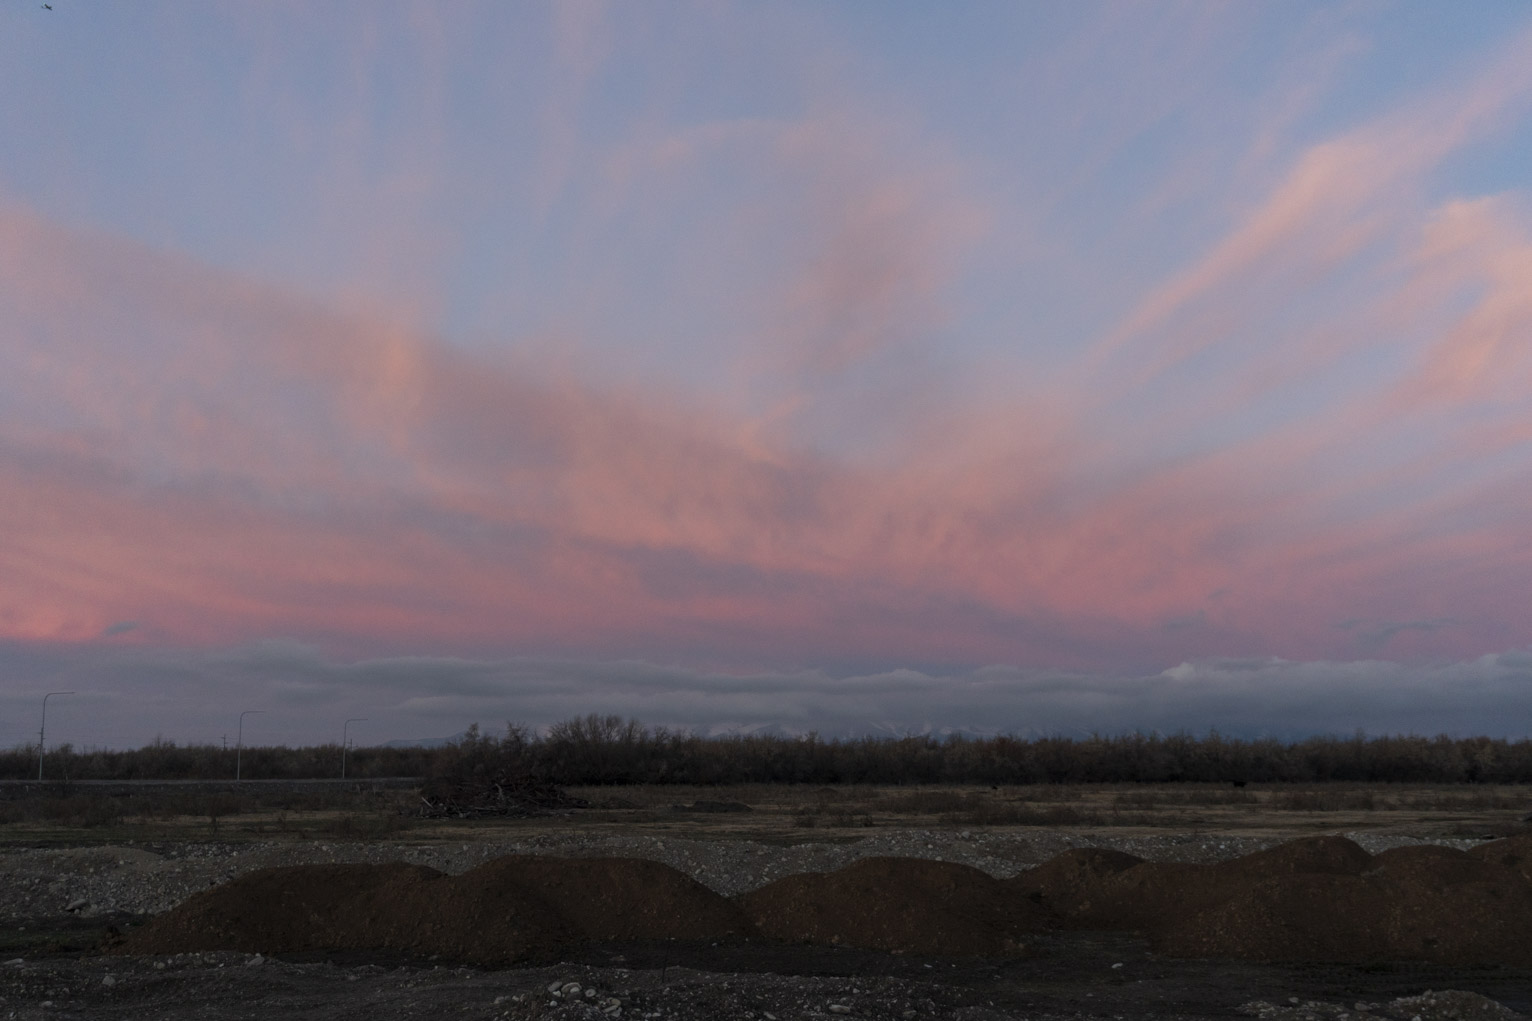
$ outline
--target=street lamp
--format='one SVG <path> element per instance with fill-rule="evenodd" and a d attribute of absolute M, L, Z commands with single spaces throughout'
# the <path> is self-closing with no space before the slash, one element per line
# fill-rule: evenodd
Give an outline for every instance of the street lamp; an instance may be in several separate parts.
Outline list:
<path fill-rule="evenodd" d="M 266 712 L 261 710 L 246 710 L 241 712 L 239 719 L 239 725 L 237 733 L 236 762 L 236 779 L 238 782 L 241 778 L 242 734 L 243 719 L 246 715 L 255 714 L 260 714 Z"/>
<path fill-rule="evenodd" d="M 346 720 L 343 726 L 342 758 L 341 763 L 341 778 L 344 779 L 346 775 L 346 752 L 348 744 L 347 729 L 350 722 L 366 722 L 368 718 L 351 718 Z"/>
<path fill-rule="evenodd" d="M 42 710 L 42 717 L 39 734 L 39 753 L 38 776 L 40 782 L 43 778 L 43 760 L 45 745 L 46 708 L 48 699 L 57 695 L 74 695 L 74 691 L 62 691 L 60 692 L 52 692 L 45 694 Z"/>

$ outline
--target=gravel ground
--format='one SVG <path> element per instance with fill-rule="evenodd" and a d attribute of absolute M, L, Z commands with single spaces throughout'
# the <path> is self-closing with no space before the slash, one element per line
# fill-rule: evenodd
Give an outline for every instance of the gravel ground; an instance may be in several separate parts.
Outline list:
<path fill-rule="evenodd" d="M 375 953 L 312 955 L 183 954 L 165 957 L 99 957 L 88 952 L 110 924 L 120 927 L 171 907 L 192 893 L 257 868 L 312 862 L 412 861 L 455 873 L 504 854 L 525 853 L 646 857 L 665 862 L 724 894 L 740 893 L 790 873 L 834 869 L 866 855 L 925 857 L 969 864 L 1004 878 L 1076 845 L 1106 846 L 1157 860 L 1214 861 L 1271 846 L 1278 839 L 1217 836 L 1126 836 L 1111 833 L 885 830 L 851 843 L 776 844 L 547 833 L 511 842 L 441 844 L 300 842 L 147 844 L 67 849 L 10 849 L 0 853 L 0 933 L 9 949 L 0 955 L 0 1021 L 69 1018 L 92 1021 L 129 1017 L 167 1021 L 462 1018 L 467 1019 L 591 1019 L 801 1021 L 845 1017 L 971 1021 L 1139 1021 L 1247 1016 L 1270 1021 L 1508 1021 L 1532 1007 L 1532 976 L 1500 969 L 1288 967 L 1225 961 L 1179 961 L 1158 958 L 1139 940 L 1117 934 L 1046 933 L 1026 958 L 1001 960 L 923 960 L 836 948 L 758 947 L 592 946 L 553 966 L 481 971 Z M 1347 833 L 1370 851 L 1422 841 L 1390 835 Z M 1478 842 L 1434 840 L 1463 848 Z"/>
<path fill-rule="evenodd" d="M 65 1018 L 94 1021 L 131 1017 L 148 1021 L 290 1021 L 329 1019 L 396 1021 L 448 1017 L 482 1021 L 641 1019 L 645 1021 L 821 1021 L 842 1017 L 911 1021 L 1185 1021 L 1247 1016 L 1266 1021 L 1515 1021 L 1522 1016 L 1503 1004 L 1526 998 L 1525 979 L 1466 976 L 1488 993 L 1456 988 L 1435 992 L 1420 983 L 1451 984 L 1463 974 L 1369 975 L 1302 972 L 1227 962 L 1158 962 L 1123 944 L 1105 947 L 1075 944 L 1066 953 L 1035 961 L 955 964 L 894 959 L 879 962 L 851 952 L 829 975 L 799 968 L 729 970 L 723 960 L 702 966 L 603 966 L 575 960 L 547 967 L 487 971 L 398 961 L 291 960 L 232 953 L 185 954 L 153 958 L 18 958 L 0 963 L 0 1017 L 22 1021 Z"/>
<path fill-rule="evenodd" d="M 1024 835 L 978 831 L 883 830 L 853 843 L 804 843 L 787 846 L 754 842 L 542 834 L 520 841 L 431 844 L 292 841 L 283 842 L 146 844 L 62 849 L 8 849 L 0 853 L 0 922 L 13 922 L 70 912 L 83 917 L 158 914 L 196 892 L 260 868 L 311 863 L 372 863 L 403 860 L 455 874 L 506 854 L 536 854 L 635 857 L 662 861 L 726 896 L 742 893 L 788 874 L 835 870 L 859 858 L 873 856 L 919 857 L 967 864 L 1004 879 L 1074 846 L 1110 847 L 1151 860 L 1209 862 L 1237 856 L 1278 844 L 1280 839 L 1219 836 L 1130 836 L 1035 830 Z M 1344 833 L 1371 852 L 1422 841 L 1390 834 Z M 1437 839 L 1430 841 L 1466 849 L 1482 841 Z"/>

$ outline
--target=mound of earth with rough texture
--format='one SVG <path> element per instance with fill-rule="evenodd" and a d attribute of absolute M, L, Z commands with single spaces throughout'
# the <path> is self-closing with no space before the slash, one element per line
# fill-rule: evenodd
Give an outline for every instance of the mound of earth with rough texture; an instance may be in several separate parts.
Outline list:
<path fill-rule="evenodd" d="M 367 948 L 388 947 L 403 906 L 417 899 L 420 887 L 435 886 L 447 877 L 433 869 L 405 864 L 377 865 L 308 865 L 258 870 L 226 884 L 198 893 L 170 912 L 158 916 L 120 945 L 119 952 L 165 954 L 192 950 L 286 952 L 346 947 Z"/>
<path fill-rule="evenodd" d="M 1007 881 L 1014 892 L 1042 904 L 1060 916 L 1067 917 L 1077 914 L 1092 901 L 1106 879 L 1142 863 L 1144 859 L 1128 853 L 1102 848 L 1073 848 L 1059 854 L 1043 864 L 1021 873 Z"/>
<path fill-rule="evenodd" d="M 1183 924 L 1246 893 L 1263 882 L 1280 877 L 1316 875 L 1358 875 L 1371 866 L 1374 857 L 1354 842 L 1334 835 L 1303 838 L 1250 854 L 1214 864 L 1167 862 L 1129 862 L 1130 856 L 1099 852 L 1091 867 L 1074 871 L 1067 895 L 1049 899 L 1064 925 L 1074 928 L 1155 932 Z M 1012 880 L 1021 885 L 1039 882 L 1028 877 L 1058 868 L 1058 858 Z"/>
<path fill-rule="evenodd" d="M 1176 918 L 1152 933 L 1152 942 L 1159 951 L 1178 956 L 1204 957 L 1225 956 L 1252 959 L 1307 961 L 1371 960 L 1384 940 L 1383 930 L 1390 903 L 1384 890 L 1360 878 L 1327 874 L 1297 874 L 1259 882 L 1192 916 Z"/>
<path fill-rule="evenodd" d="M 593 941 L 670 940 L 719 941 L 752 935 L 752 925 L 740 907 L 689 877 L 661 863 L 639 858 L 562 858 L 547 856 L 513 856 L 491 861 L 454 879 L 455 894 L 467 898 L 493 898 L 499 890 L 515 888 L 524 896 L 539 899 L 579 937 Z"/>
<path fill-rule="evenodd" d="M 1268 849 L 1237 857 L 1219 864 L 1219 868 L 1262 879 L 1288 875 L 1309 874 L 1359 875 L 1375 866 L 1375 858 L 1357 843 L 1344 837 L 1327 835 L 1299 838 Z"/>
<path fill-rule="evenodd" d="M 1492 841 L 1470 849 L 1465 853 L 1479 860 L 1491 862 L 1520 872 L 1528 881 L 1532 881 L 1532 834 L 1525 834 Z"/>
<path fill-rule="evenodd" d="M 210 950 L 234 950 L 273 953 L 321 949 L 387 949 L 485 964 L 548 959 L 563 947 L 585 940 L 717 940 L 747 935 L 751 928 L 743 913 L 728 900 L 666 865 L 642 859 L 569 859 L 511 855 L 453 877 L 414 865 L 319 865 L 262 870 L 197 895 L 128 936 L 115 953 L 170 953 Z"/>
<path fill-rule="evenodd" d="M 1259 960 L 1322 961 L 1361 963 L 1386 960 L 1424 960 L 1438 963 L 1532 965 L 1532 885 L 1523 874 L 1504 865 L 1446 847 L 1423 845 L 1381 852 L 1361 871 L 1297 871 L 1262 879 L 1225 900 L 1194 915 L 1173 918 L 1152 933 L 1156 946 L 1164 952 L 1188 956 L 1225 956 Z"/>
<path fill-rule="evenodd" d="M 1131 855 L 1092 849 L 1074 849 L 1008 881 L 1016 892 L 1031 896 L 1056 914 L 1059 926 L 1078 929 L 1134 931 L 1146 934 L 1159 951 L 1180 956 L 1220 956 L 1259 960 L 1370 962 L 1386 960 L 1423 960 L 1441 963 L 1532 965 L 1532 840 L 1521 836 L 1484 845 L 1472 853 L 1437 845 L 1402 846 L 1373 855 L 1344 837 L 1316 835 L 1215 864 L 1136 861 Z"/>
<path fill-rule="evenodd" d="M 905 858 L 868 858 L 834 872 L 791 875 L 736 899 L 764 935 L 781 941 L 846 946 L 901 954 L 1005 956 L 1022 952 L 1018 937 L 1050 926 L 1048 910 L 1027 899 L 1016 896 L 1008 885 L 975 868 L 951 863 Z"/>
<path fill-rule="evenodd" d="M 1373 855 L 1344 837 L 1310 837 L 1218 863 L 1148 862 L 1114 850 L 1075 848 L 1006 881 L 967 865 L 916 858 L 867 857 L 834 871 L 795 873 L 729 899 L 666 864 L 646 859 L 514 855 L 492 860 L 455 876 L 403 863 L 305 865 L 256 871 L 194 896 L 130 934 L 113 952 L 155 954 L 222 950 L 268 953 L 326 950 L 388 950 L 478 964 L 547 960 L 576 944 L 666 941 L 723 945 L 760 940 L 930 956 L 1017 957 L 1029 935 L 1052 928 L 1138 932 L 1165 955 L 1301 962 L 1429 961 L 1442 964 L 1532 966 L 1532 839 L 1517 837 L 1485 844 L 1471 853 L 1436 845 L 1403 846 Z"/>
<path fill-rule="evenodd" d="M 1070 928 L 1100 930 L 1153 931 L 1227 901 L 1250 884 L 1247 876 L 1209 864 L 1172 862 L 1144 862 L 1102 878 L 1091 890 L 1082 890 L 1073 909 L 1061 917 L 1060 924 Z"/>

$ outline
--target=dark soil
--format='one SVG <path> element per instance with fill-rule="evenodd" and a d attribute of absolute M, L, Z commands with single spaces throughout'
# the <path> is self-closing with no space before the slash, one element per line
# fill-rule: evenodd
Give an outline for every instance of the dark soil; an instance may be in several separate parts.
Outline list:
<path fill-rule="evenodd" d="M 1344 837 L 1312 837 L 1216 864 L 1152 863 L 1114 852 L 1072 850 L 1007 882 L 967 866 L 909 858 L 867 858 L 834 872 L 792 875 L 730 900 L 663 864 L 646 860 L 511 856 L 455 876 L 406 865 L 322 865 L 263 870 L 201 893 L 133 933 L 111 952 L 129 954 L 234 950 L 267 954 L 319 950 L 388 950 L 479 965 L 545 961 L 590 943 L 637 940 L 750 945 L 794 943 L 928 956 L 1000 957 L 1024 955 L 1037 934 L 1054 929 L 1127 932 L 1144 936 L 1164 955 L 1265 961 L 1368 964 L 1414 960 L 1452 965 L 1532 967 L 1532 883 L 1520 867 L 1526 860 L 1526 838 L 1493 842 L 1471 854 L 1442 847 L 1407 847 L 1372 855 Z"/>
<path fill-rule="evenodd" d="M 1218 865 L 1224 871 L 1259 879 L 1298 874 L 1359 875 L 1375 866 L 1376 858 L 1353 841 L 1340 836 L 1314 836 L 1293 840 L 1268 849 L 1232 859 Z"/>
<path fill-rule="evenodd" d="M 734 903 L 666 864 L 644 859 L 517 856 L 492 861 L 457 878 L 461 897 L 491 899 L 501 887 L 514 887 L 544 902 L 581 941 L 653 940 L 734 941 L 753 933 L 749 919 Z"/>
<path fill-rule="evenodd" d="M 1370 856 L 1345 840 L 1302 840 L 1216 865 L 1158 868 L 1114 852 L 1072 850 L 1008 882 L 959 865 L 912 859 L 866 859 L 840 871 L 791 877 L 731 900 L 658 863 L 631 859 L 502 858 L 457 876 L 409 865 L 315 865 L 247 873 L 115 938 L 74 917 L 0 936 L 0 965 L 0 1016 L 18 1018 L 296 1021 L 349 1018 L 383 1021 L 447 1017 L 504 1021 L 618 1018 L 677 1021 L 861 1018 L 979 1021 L 1164 1021 L 1251 1016 L 1266 1021 L 1509 1021 L 1532 1008 L 1532 985 L 1525 841 L 1485 845 L 1476 855 L 1426 848 Z M 1130 890 L 1166 910 L 1160 919 L 1125 898 Z M 1094 931 L 1077 927 L 1085 916 L 1104 924 Z"/>
<path fill-rule="evenodd" d="M 1478 966 L 1500 964 L 1532 967 L 1532 886 L 1519 871 L 1450 848 L 1423 846 L 1387 850 L 1364 862 L 1357 852 L 1326 859 L 1334 868 L 1276 871 L 1254 867 L 1244 858 L 1212 868 L 1222 873 L 1243 873 L 1248 881 L 1200 911 L 1170 914 L 1160 926 L 1145 926 L 1161 951 L 1182 956 L 1223 956 L 1262 960 L 1368 962 L 1415 960 Z"/>
<path fill-rule="evenodd" d="M 1051 927 L 1051 913 L 1032 900 L 1017 897 L 1011 886 L 977 869 L 958 864 L 906 858 L 866 858 L 835 872 L 792 875 L 736 898 L 762 934 L 775 940 L 886 951 L 897 953 L 993 956 L 1021 954 L 1025 935 Z"/>
<path fill-rule="evenodd" d="M 549 960 L 566 946 L 589 941 L 636 939 L 733 940 L 753 933 L 740 908 L 683 874 L 660 863 L 639 859 L 573 859 L 515 856 L 498 859 L 455 877 L 414 865 L 315 865 L 261 870 L 197 895 L 134 933 L 111 952 L 140 954 L 217 950 L 278 953 L 323 949 L 392 950 L 480 965 Z"/>
<path fill-rule="evenodd" d="M 1142 863 L 1143 859 L 1127 853 L 1099 848 L 1074 848 L 1059 854 L 1045 863 L 1005 881 L 1014 896 L 1023 897 L 1035 904 L 1043 906 L 1054 917 L 1057 924 L 1066 925 L 1068 920 L 1079 917 L 1092 906 L 1091 901 L 1104 881 L 1117 874 Z"/>
<path fill-rule="evenodd" d="M 165 1021 L 398 1021 L 450 1017 L 468 1021 L 619 1018 L 677 1021 L 830 1019 L 838 1016 L 905 1021 L 1209 1021 L 1247 1016 L 1283 1021 L 1505 1021 L 1532 1009 L 1532 971 L 1505 967 L 1465 968 L 1425 963 L 1276 965 L 1247 961 L 1165 958 L 1139 936 L 1054 930 L 1032 936 L 1027 957 L 929 957 L 800 944 L 740 945 L 646 941 L 579 944 L 555 963 L 499 969 L 455 967 L 395 951 L 310 951 L 272 956 L 220 953 L 143 957 L 69 955 L 32 957 L 19 964 L 0 963 L 0 1016 L 33 1019 L 68 1017 L 89 1021 L 139 1017 Z M 1422 997 L 1424 990 L 1467 990 Z M 601 1012 L 615 1000 L 618 1013 Z"/>

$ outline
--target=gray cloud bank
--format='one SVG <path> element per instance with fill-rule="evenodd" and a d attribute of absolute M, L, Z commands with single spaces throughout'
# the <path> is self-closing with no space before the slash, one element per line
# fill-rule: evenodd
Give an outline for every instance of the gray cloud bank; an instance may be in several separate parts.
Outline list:
<path fill-rule="evenodd" d="M 159 736 L 181 743 L 233 741 L 238 713 L 247 708 L 265 712 L 246 721 L 249 743 L 298 745 L 338 741 L 345 717 L 367 717 L 352 733 L 363 743 L 449 735 L 474 722 L 496 731 L 508 720 L 539 727 L 587 711 L 636 717 L 646 723 L 713 734 L 758 731 L 844 735 L 915 732 L 1078 736 L 1143 731 L 1293 738 L 1326 733 L 1439 733 L 1519 738 L 1532 735 L 1532 651 L 1509 651 L 1456 663 L 1413 665 L 1385 661 L 1297 662 L 1268 658 L 1203 660 L 1140 676 L 994 666 L 943 675 L 903 669 L 844 676 L 813 670 L 735 675 L 634 661 L 589 662 L 534 658 L 475 660 L 446 657 L 402 657 L 339 662 L 304 644 L 275 641 L 219 650 L 138 649 L 0 644 L 0 669 L 8 681 L 0 695 L 0 746 L 35 742 L 42 694 L 55 689 L 77 693 L 49 704 L 49 746 L 137 747 Z"/>

